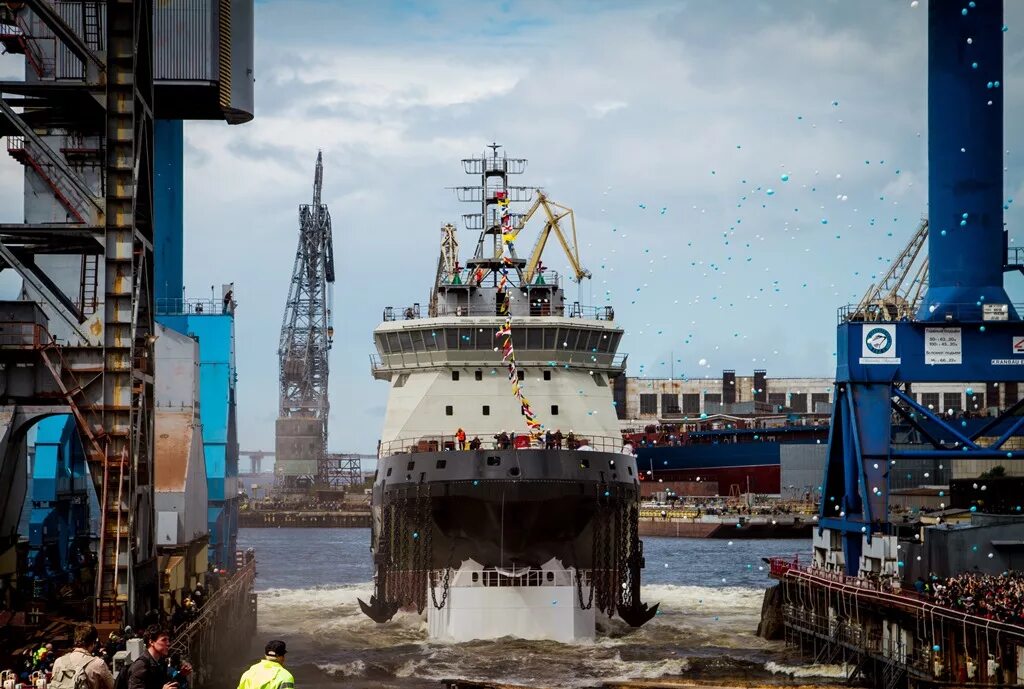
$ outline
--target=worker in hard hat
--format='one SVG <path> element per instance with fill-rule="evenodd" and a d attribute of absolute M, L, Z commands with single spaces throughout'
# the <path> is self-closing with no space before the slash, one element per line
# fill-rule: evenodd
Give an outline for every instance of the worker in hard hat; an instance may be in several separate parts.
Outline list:
<path fill-rule="evenodd" d="M 266 644 L 264 658 L 250 667 L 240 678 L 238 689 L 294 689 L 294 679 L 291 673 L 284 668 L 286 651 L 287 653 L 285 641 L 273 640 Z"/>

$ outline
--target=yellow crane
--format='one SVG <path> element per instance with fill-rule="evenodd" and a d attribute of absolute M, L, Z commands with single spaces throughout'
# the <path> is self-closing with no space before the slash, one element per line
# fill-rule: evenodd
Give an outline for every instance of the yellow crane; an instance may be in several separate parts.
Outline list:
<path fill-rule="evenodd" d="M 537 190 L 537 196 L 532 206 L 523 216 L 518 226 L 503 235 L 503 242 L 512 243 L 529 221 L 539 209 L 543 209 L 546 220 L 523 272 L 524 284 L 532 283 L 537 272 L 544 249 L 551 233 L 557 238 L 569 262 L 577 281 L 591 277 L 591 273 L 582 267 L 579 257 L 574 214 L 572 209 L 550 200 L 541 190 Z M 573 242 L 570 244 L 559 223 L 568 217 Z"/>

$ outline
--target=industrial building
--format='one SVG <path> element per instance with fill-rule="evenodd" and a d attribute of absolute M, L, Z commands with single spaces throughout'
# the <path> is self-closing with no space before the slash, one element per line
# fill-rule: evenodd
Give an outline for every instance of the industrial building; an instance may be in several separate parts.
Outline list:
<path fill-rule="evenodd" d="M 833 377 L 769 378 L 766 370 L 754 370 L 751 375 L 737 375 L 735 370 L 724 370 L 720 378 L 672 378 L 620 377 L 615 379 L 614 386 L 616 410 L 624 428 L 634 427 L 636 421 L 651 423 L 676 423 L 698 419 L 703 415 L 752 416 L 785 416 L 798 415 L 799 419 L 831 417 L 834 398 Z M 969 412 L 973 414 L 985 415 L 1013 405 L 1019 399 L 1018 384 L 1013 382 L 987 384 L 981 381 L 973 383 L 914 383 L 906 392 L 923 406 L 945 414 Z"/>

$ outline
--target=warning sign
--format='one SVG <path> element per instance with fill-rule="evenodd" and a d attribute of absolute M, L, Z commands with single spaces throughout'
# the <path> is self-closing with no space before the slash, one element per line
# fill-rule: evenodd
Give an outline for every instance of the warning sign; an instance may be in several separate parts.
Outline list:
<path fill-rule="evenodd" d="M 1015 354 L 1024 354 L 1024 336 L 1012 336 L 1012 352 Z"/>

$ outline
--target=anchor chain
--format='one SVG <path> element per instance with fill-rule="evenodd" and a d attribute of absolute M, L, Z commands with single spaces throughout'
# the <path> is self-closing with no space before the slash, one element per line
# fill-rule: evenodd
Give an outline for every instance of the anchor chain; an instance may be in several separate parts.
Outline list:
<path fill-rule="evenodd" d="M 418 538 L 414 539 L 414 556 L 412 581 L 414 600 L 418 613 L 422 613 L 426 606 L 427 570 L 429 563 L 425 561 L 426 541 L 430 529 L 429 514 L 427 507 L 428 497 L 422 495 L 422 485 L 417 485 L 415 500 L 415 527 Z"/>
<path fill-rule="evenodd" d="M 624 532 L 626 539 L 623 545 L 624 552 L 623 567 L 625 585 L 622 589 L 622 604 L 627 607 L 632 606 L 632 581 L 633 569 L 630 565 L 634 556 L 638 537 L 636 516 L 633 507 L 628 505 L 623 508 L 626 522 Z"/>
<path fill-rule="evenodd" d="M 588 600 L 584 602 L 582 590 L 583 585 L 581 571 L 577 568 L 575 572 L 575 576 L 577 595 L 581 610 L 589 610 L 593 606 L 595 587 L 592 574 L 589 590 L 589 595 Z"/>

